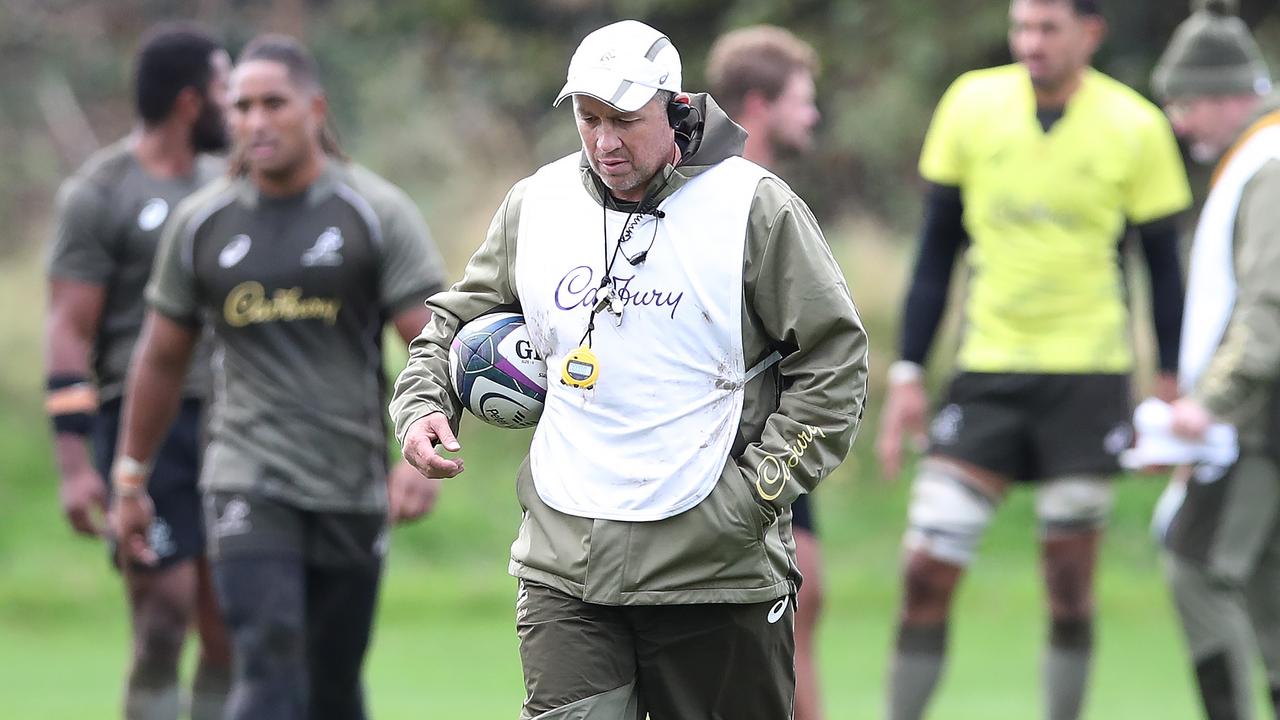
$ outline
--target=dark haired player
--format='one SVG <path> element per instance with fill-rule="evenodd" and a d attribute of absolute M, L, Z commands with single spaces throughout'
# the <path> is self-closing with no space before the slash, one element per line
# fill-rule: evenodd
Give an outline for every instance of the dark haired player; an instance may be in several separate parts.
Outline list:
<path fill-rule="evenodd" d="M 719 37 L 709 51 L 706 72 L 710 94 L 718 100 L 726 113 L 748 133 L 741 157 L 770 168 L 787 155 L 805 153 L 814 147 L 814 130 L 820 118 L 814 83 L 819 67 L 817 54 L 811 45 L 780 26 L 758 25 L 736 29 Z M 821 720 L 822 715 L 816 663 L 815 633 L 825 596 L 821 552 L 809 493 L 793 501 L 791 526 L 802 583 L 797 598 L 795 630 L 796 658 L 795 720 Z"/>
<path fill-rule="evenodd" d="M 929 186 L 918 258 L 904 310 L 901 359 L 889 369 L 889 390 L 878 449 L 887 476 L 898 475 L 904 435 L 923 436 L 926 401 L 921 368 L 944 308 L 953 266 L 963 247 L 971 271 L 965 308 L 966 326 L 953 381 L 931 426 L 929 454 L 919 467 L 912 493 L 905 541 L 904 594 L 890 680 L 888 716 L 894 720 L 921 718 L 942 670 L 953 593 L 996 509 L 1015 483 L 1034 483 L 1050 623 L 1044 667 L 1046 714 L 1052 720 L 1077 718 L 1083 703 L 1093 643 L 1093 574 L 1102 531 L 1112 504 L 1111 476 L 1119 469 L 1116 455 L 1128 445 L 1132 354 L 1118 245 L 1127 224 L 1137 226 L 1150 270 L 1155 326 L 1160 349 L 1157 393 L 1169 400 L 1174 395 L 1182 298 L 1175 216 L 1189 205 L 1190 193 L 1173 134 L 1162 113 L 1140 95 L 1088 66 L 1106 30 L 1097 0 L 1012 0 L 1009 42 L 1017 64 L 966 73 L 942 97 L 925 142 L 919 167 Z"/>
<path fill-rule="evenodd" d="M 130 135 L 96 154 L 62 186 L 58 201 L 57 232 L 49 257 L 50 303 L 46 329 L 47 407 L 53 419 L 62 508 L 75 532 L 96 536 L 103 532 L 100 515 L 107 496 L 106 478 L 114 455 L 125 372 L 143 322 L 143 294 L 162 227 L 175 205 L 221 172 L 221 162 L 203 153 L 224 149 L 227 142 L 224 109 L 229 58 L 222 45 L 197 27 L 173 24 L 156 27 L 143 40 L 135 60 L 134 99 L 139 125 Z M 130 719 L 171 720 L 179 715 L 178 663 L 188 628 L 198 618 L 201 649 L 190 706 L 195 720 L 219 718 L 229 673 L 229 655 L 208 579 L 197 487 L 201 406 L 208 384 L 208 366 L 201 361 L 173 391 L 179 409 L 174 420 L 160 428 L 167 436 L 157 454 L 149 488 L 156 502 L 156 520 L 146 540 L 156 562 L 148 568 L 122 563 L 134 639 L 125 697 L 125 716 Z"/>
<path fill-rule="evenodd" d="M 388 321 L 407 343 L 430 318 L 423 301 L 441 286 L 441 265 L 418 211 L 404 192 L 362 167 L 347 162 L 327 125 L 328 107 L 313 57 L 293 38 L 266 34 L 249 43 L 232 75 L 230 122 L 235 143 L 231 175 L 184 202 L 165 233 L 147 293 L 150 309 L 139 350 L 131 366 L 120 451 L 112 476 L 117 490 L 113 518 L 124 550 L 143 563 L 157 559 L 144 541 L 153 510 L 143 484 L 169 419 L 176 410 L 175 392 L 188 365 L 200 326 L 210 327 L 218 344 L 210 442 L 203 470 L 210 557 L 236 660 L 226 717 L 235 720 L 358 720 L 365 717 L 361 678 L 387 542 L 386 522 L 420 518 L 431 506 L 437 484 L 403 463 L 388 472 L 381 337 Z"/>

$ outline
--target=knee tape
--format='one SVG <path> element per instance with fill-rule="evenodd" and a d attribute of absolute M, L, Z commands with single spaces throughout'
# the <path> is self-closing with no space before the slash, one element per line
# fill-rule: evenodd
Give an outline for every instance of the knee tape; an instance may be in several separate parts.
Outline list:
<path fill-rule="evenodd" d="M 908 526 L 904 544 L 909 551 L 922 551 L 937 559 L 963 566 L 972 560 L 982 535 L 994 516 L 994 504 L 978 490 L 967 484 L 961 475 L 949 469 L 926 465 L 914 482 L 908 516 Z"/>
<path fill-rule="evenodd" d="M 1109 481 L 1097 476 L 1070 476 L 1047 481 L 1038 488 L 1035 503 L 1037 516 L 1043 534 L 1067 532 L 1092 531 L 1102 527 L 1110 513 L 1114 500 L 1113 486 Z"/>

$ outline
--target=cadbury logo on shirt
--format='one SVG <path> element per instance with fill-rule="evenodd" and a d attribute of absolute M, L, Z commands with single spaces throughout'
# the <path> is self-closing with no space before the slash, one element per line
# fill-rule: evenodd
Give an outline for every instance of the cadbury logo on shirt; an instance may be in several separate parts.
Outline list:
<path fill-rule="evenodd" d="M 589 266 L 584 265 L 573 268 L 558 282 L 555 293 L 555 304 L 562 310 L 570 310 L 576 308 L 588 308 L 594 306 L 600 289 L 594 279 L 594 270 Z M 675 292 L 656 289 L 632 288 L 635 277 L 613 277 L 613 284 L 619 301 L 625 306 L 637 306 L 670 307 L 670 316 L 673 320 L 683 296 L 683 291 Z"/>
<path fill-rule="evenodd" d="M 231 327 L 242 327 L 253 324 L 270 322 L 320 319 L 329 325 L 335 325 L 342 301 L 336 298 L 303 297 L 301 287 L 276 289 L 269 297 L 261 283 L 248 281 L 239 284 L 229 292 L 224 303 L 224 319 Z"/>

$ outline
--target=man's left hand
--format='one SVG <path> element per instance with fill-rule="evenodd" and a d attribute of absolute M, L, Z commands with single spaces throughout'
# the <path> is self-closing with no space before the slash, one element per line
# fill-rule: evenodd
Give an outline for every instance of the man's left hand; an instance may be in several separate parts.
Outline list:
<path fill-rule="evenodd" d="M 417 520 L 428 514 L 434 506 L 439 493 L 441 482 L 440 478 L 428 478 L 403 459 L 393 467 L 388 476 L 388 484 L 390 511 L 390 518 L 393 523 L 404 523 Z"/>

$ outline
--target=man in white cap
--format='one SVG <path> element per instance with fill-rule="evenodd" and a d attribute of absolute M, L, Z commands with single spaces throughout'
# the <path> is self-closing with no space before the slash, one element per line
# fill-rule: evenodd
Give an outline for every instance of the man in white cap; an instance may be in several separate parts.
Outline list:
<path fill-rule="evenodd" d="M 1212 720 L 1247 720 L 1255 716 L 1254 688 L 1250 675 L 1260 656 L 1266 667 L 1271 703 L 1280 713 L 1280 460 L 1277 456 L 1280 361 L 1280 217 L 1280 100 L 1268 94 L 1271 77 L 1252 34 L 1225 0 L 1198 0 L 1199 7 L 1176 31 L 1154 72 L 1153 87 L 1162 100 L 1176 131 L 1191 142 L 1196 157 L 1217 164 L 1192 247 L 1179 373 L 1182 396 L 1173 406 L 1173 429 L 1189 439 L 1201 439 L 1212 421 L 1230 423 L 1238 429 L 1239 458 L 1227 468 L 1205 463 L 1179 469 L 1165 496 L 1159 526 L 1164 544 L 1166 573 L 1187 643 L 1205 715 Z"/>
<path fill-rule="evenodd" d="M 745 135 L 706 94 L 682 95 L 679 53 L 665 35 L 637 21 L 624 21 L 594 31 L 580 43 L 557 103 L 571 98 L 582 150 L 548 165 L 512 188 L 459 284 L 428 301 L 435 316 L 411 347 L 410 362 L 398 381 L 391 409 L 407 459 L 431 477 L 452 477 L 462 471 L 462 458 L 439 455 L 434 446 L 461 451 L 452 431 L 461 411 L 448 379 L 448 348 L 460 324 L 498 308 L 520 307 L 552 380 L 527 461 L 518 472 L 516 492 L 525 511 L 509 569 L 519 580 L 517 623 L 527 693 L 521 718 L 599 720 L 791 717 L 794 687 L 793 599 L 800 580 L 789 530 L 791 502 L 814 487 L 849 452 L 865 402 L 867 340 L 843 276 L 807 206 L 768 171 L 741 158 Z"/>

